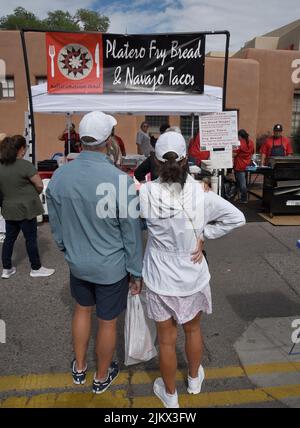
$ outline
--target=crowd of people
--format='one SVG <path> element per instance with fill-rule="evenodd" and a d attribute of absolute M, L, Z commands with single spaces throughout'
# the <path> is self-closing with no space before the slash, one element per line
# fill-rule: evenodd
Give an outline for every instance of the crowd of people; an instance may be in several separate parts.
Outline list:
<path fill-rule="evenodd" d="M 246 178 L 247 168 L 251 166 L 255 149 L 254 143 L 245 129 L 240 129 L 238 132 L 239 145 L 234 148 L 233 153 L 233 169 L 235 180 L 236 188 L 239 194 L 239 203 L 248 203 L 247 179 Z M 259 153 L 261 157 L 260 166 L 264 167 L 269 165 L 269 157 L 276 157 L 280 156 L 285 157 L 293 154 L 292 144 L 289 138 L 282 136 L 283 128 L 281 124 L 275 124 L 273 128 L 273 135 L 267 137 L 259 149 Z M 201 141 L 200 134 L 198 131 L 194 138 L 191 139 L 189 143 L 188 150 L 189 160 L 197 165 L 201 165 L 201 161 L 209 160 L 210 156 L 210 152 L 205 150 L 201 150 Z M 229 196 L 234 198 L 237 192 L 234 192 Z"/>
<path fill-rule="evenodd" d="M 67 126 L 63 131 L 58 137 L 59 141 L 64 141 L 64 156 L 67 156 L 71 153 L 80 153 L 82 149 L 82 145 L 79 134 L 76 130 L 76 126 L 72 122 L 69 130 Z M 107 154 L 112 161 L 115 165 L 120 166 L 121 164 L 122 156 L 126 156 L 126 152 L 125 145 L 121 137 L 117 136 L 115 133 L 115 129 L 113 128 L 110 142 L 107 148 Z"/>
<path fill-rule="evenodd" d="M 124 143 L 114 133 L 116 118 L 98 111 L 85 114 L 79 125 L 79 132 L 72 128 L 73 148 L 79 151 L 77 158 L 56 170 L 46 190 L 50 226 L 55 241 L 70 269 L 70 290 L 75 303 L 72 325 L 74 356 L 70 367 L 74 384 L 85 384 L 87 371 L 87 352 L 91 331 L 92 313 L 95 306 L 98 320 L 96 344 L 96 369 L 92 386 L 93 393 L 100 394 L 106 391 L 119 373 L 118 363 L 113 359 L 117 341 L 117 319 L 126 308 L 128 292 L 137 296 L 145 285 L 147 316 L 155 321 L 158 334 L 160 377 L 155 380 L 153 388 L 155 394 L 167 408 L 179 407 L 176 380 L 177 361 L 176 352 L 177 327 L 182 324 L 185 336 L 185 349 L 188 366 L 187 377 L 187 390 L 191 395 L 200 393 L 205 374 L 202 364 L 203 345 L 201 329 L 201 315 L 212 313 L 209 267 L 203 253 L 205 240 L 219 238 L 245 224 L 244 215 L 234 205 L 202 185 L 189 174 L 189 161 L 209 156 L 200 152 L 200 134 L 196 135 L 188 148 L 179 128 L 163 124 L 158 140 L 150 138 L 147 122 L 143 122 L 136 141 L 139 153 L 145 155 L 146 159 L 135 172 L 136 179 L 143 182 L 149 172 L 152 180 L 145 183 L 137 196 L 132 178 L 117 167 L 120 157 L 126 154 Z M 22 229 L 31 266 L 30 276 L 35 277 L 54 275 L 54 269 L 47 269 L 41 265 L 37 241 L 37 216 L 44 212 L 39 195 L 44 188 L 35 166 L 23 159 L 27 148 L 25 138 L 17 135 L 3 138 L 0 144 L 0 189 L 2 196 L 2 212 L 6 225 L 6 235 L 2 250 L 3 278 L 8 279 L 17 272 L 12 263 L 12 253 L 17 236 Z M 242 201 L 247 201 L 247 190 L 245 182 L 245 172 L 254 152 L 254 144 L 245 130 L 239 130 L 240 145 L 234 152 L 234 170 Z M 263 165 L 272 156 L 290 155 L 290 143 L 281 135 L 282 129 L 276 124 L 273 135 L 261 149 Z M 143 251 L 142 220 L 147 223 L 148 237 L 145 252 Z M 65 141 L 65 154 L 70 144 L 70 131 L 59 136 Z"/>
<path fill-rule="evenodd" d="M 234 198 L 239 195 L 238 202 L 245 204 L 248 203 L 247 181 L 246 174 L 247 169 L 252 163 L 253 156 L 255 153 L 255 147 L 253 141 L 246 130 L 240 129 L 238 133 L 239 145 L 233 151 L 233 170 L 235 181 L 235 185 L 230 193 L 230 197 Z M 135 178 L 140 182 L 147 180 L 149 176 L 153 180 L 158 179 L 157 166 L 155 159 L 155 146 L 157 138 L 149 133 L 149 125 L 145 120 L 141 124 L 136 136 L 136 141 L 137 153 L 147 158 L 138 166 L 134 172 Z M 259 150 L 261 158 L 261 166 L 267 166 L 270 157 L 279 156 L 288 156 L 293 154 L 292 144 L 290 140 L 282 135 L 283 129 L 282 124 L 275 124 L 273 130 L 273 135 L 267 137 Z M 201 141 L 200 134 L 198 131 L 192 139 L 187 144 L 188 159 L 190 163 L 200 166 L 202 161 L 210 160 L 210 151 L 201 149 Z M 58 138 L 65 143 L 64 150 L 65 156 L 70 152 L 79 153 L 82 149 L 82 145 L 74 123 L 72 123 L 70 130 L 66 128 Z M 122 163 L 122 156 L 126 156 L 125 144 L 121 138 L 115 134 L 115 128 L 112 132 L 112 137 L 107 147 L 107 154 L 111 160 L 116 166 L 120 167 Z M 160 126 L 160 135 L 171 130 L 181 133 L 180 128 L 165 123 Z"/>

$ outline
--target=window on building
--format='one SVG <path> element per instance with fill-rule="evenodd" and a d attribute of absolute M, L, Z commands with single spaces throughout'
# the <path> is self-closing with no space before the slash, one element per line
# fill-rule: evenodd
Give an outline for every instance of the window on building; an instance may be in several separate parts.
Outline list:
<path fill-rule="evenodd" d="M 300 91 L 296 91 L 294 95 L 293 105 L 292 120 L 292 135 L 300 134 Z"/>
<path fill-rule="evenodd" d="M 42 84 L 47 83 L 47 76 L 36 76 L 36 85 L 38 85 Z"/>
<path fill-rule="evenodd" d="M 15 97 L 15 89 L 14 78 L 12 77 L 7 77 L 4 82 L 3 80 L 1 84 L 2 86 L 2 95 L 3 99 L 14 99 Z"/>
<path fill-rule="evenodd" d="M 159 133 L 159 130 L 161 125 L 169 123 L 169 116 L 145 116 L 145 120 L 149 125 L 149 132 L 154 133 Z"/>
<path fill-rule="evenodd" d="M 190 116 L 181 116 L 180 119 L 180 127 L 182 134 L 187 141 L 192 137 L 192 117 Z M 197 135 L 196 134 L 199 130 L 199 120 L 198 116 L 195 116 L 194 119 L 194 130 L 193 135 Z"/>

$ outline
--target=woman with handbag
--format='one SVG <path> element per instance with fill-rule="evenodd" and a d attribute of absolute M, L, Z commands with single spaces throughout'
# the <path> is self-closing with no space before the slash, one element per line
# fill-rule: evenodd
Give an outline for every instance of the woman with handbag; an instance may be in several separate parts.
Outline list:
<path fill-rule="evenodd" d="M 185 335 L 185 350 L 188 363 L 188 393 L 199 394 L 204 377 L 204 371 L 201 365 L 203 347 L 200 320 L 203 313 L 211 313 L 210 275 L 207 263 L 202 253 L 203 239 L 215 239 L 227 234 L 233 229 L 245 224 L 245 219 L 242 213 L 230 203 L 211 191 L 205 193 L 202 186 L 188 174 L 186 146 L 183 136 L 174 132 L 168 132 L 159 137 L 155 147 L 155 154 L 159 169 L 159 178 L 155 181 L 146 183 L 141 187 L 140 196 L 141 215 L 146 219 L 149 233 L 143 267 L 143 278 L 146 286 L 147 308 L 148 316 L 156 321 L 158 335 L 161 378 L 157 378 L 154 383 L 154 392 L 166 407 L 174 408 L 179 407 L 176 386 L 176 374 L 177 366 L 176 349 L 177 325 L 182 323 Z"/>

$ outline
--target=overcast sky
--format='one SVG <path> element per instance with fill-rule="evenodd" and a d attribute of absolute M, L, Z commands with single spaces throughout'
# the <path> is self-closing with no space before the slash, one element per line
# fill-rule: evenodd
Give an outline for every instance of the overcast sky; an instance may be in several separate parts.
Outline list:
<path fill-rule="evenodd" d="M 5 0 L 0 0 L 0 16 L 12 13 L 14 8 L 21 5 L 40 17 L 44 17 L 49 10 L 62 9 L 72 13 L 79 8 L 88 8 L 96 10 L 109 17 L 111 22 L 109 32 L 121 33 L 128 32 L 129 34 L 138 33 L 192 32 L 208 30 L 229 30 L 231 34 L 231 50 L 238 50 L 247 41 L 256 36 L 264 34 L 274 29 L 287 24 L 300 18 L 300 0 L 231 0 L 227 1 L 221 0 L 136 0 L 132 1 L 112 0 L 53 0 L 49 2 L 41 0 Z M 224 46 L 224 39 L 218 37 L 208 38 L 208 50 L 222 50 Z"/>

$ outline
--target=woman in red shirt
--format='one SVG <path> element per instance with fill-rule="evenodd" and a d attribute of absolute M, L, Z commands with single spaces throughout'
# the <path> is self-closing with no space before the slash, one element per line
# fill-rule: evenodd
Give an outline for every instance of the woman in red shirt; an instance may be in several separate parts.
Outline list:
<path fill-rule="evenodd" d="M 238 149 L 234 151 L 234 171 L 236 180 L 240 194 L 240 203 L 247 203 L 247 196 L 246 173 L 246 167 L 251 164 L 252 155 L 254 154 L 254 145 L 253 141 L 249 139 L 249 134 L 243 129 L 239 130 L 238 134 L 240 145 Z"/>
<path fill-rule="evenodd" d="M 200 136 L 199 132 L 198 132 L 195 137 L 191 140 L 188 148 L 188 152 L 189 160 L 193 160 L 196 164 L 200 166 L 202 160 L 208 160 L 210 156 L 210 152 L 208 151 L 201 151 L 200 148 Z"/>

